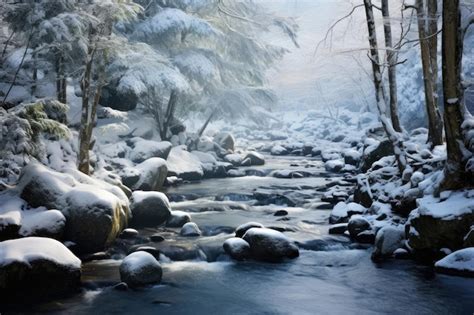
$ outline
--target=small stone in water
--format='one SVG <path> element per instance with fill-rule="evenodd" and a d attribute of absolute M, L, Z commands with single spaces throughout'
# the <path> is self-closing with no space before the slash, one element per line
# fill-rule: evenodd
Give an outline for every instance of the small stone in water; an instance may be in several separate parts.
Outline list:
<path fill-rule="evenodd" d="M 136 229 L 128 228 L 123 230 L 119 237 L 123 239 L 131 238 L 136 237 L 139 233 Z"/>
<path fill-rule="evenodd" d="M 150 236 L 150 240 L 153 242 L 161 242 L 165 240 L 166 239 L 162 236 L 158 234 L 154 234 Z"/>
<path fill-rule="evenodd" d="M 152 255 L 157 259 L 159 259 L 160 253 L 159 249 L 156 248 L 151 246 L 141 246 L 133 250 L 133 252 L 143 251 L 148 253 Z"/>
<path fill-rule="evenodd" d="M 274 215 L 275 216 L 284 216 L 288 215 L 288 211 L 284 210 L 279 210 L 275 212 Z"/>

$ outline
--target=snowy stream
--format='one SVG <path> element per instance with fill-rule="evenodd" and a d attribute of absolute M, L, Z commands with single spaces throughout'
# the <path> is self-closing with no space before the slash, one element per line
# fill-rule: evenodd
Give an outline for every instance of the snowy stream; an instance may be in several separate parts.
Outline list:
<path fill-rule="evenodd" d="M 85 285 L 83 292 L 70 298 L 39 306 L 34 310 L 68 314 L 103 314 L 114 313 L 157 314 L 354 314 L 404 313 L 411 314 L 471 314 L 474 309 L 474 279 L 461 278 L 435 274 L 430 268 L 405 260 L 393 260 L 377 265 L 370 260 L 371 248 L 351 244 L 347 237 L 328 235 L 329 204 L 320 201 L 325 186 L 332 181 L 344 186 L 349 183 L 324 171 L 323 163 L 317 159 L 297 157 L 268 157 L 265 166 L 248 168 L 246 177 L 211 179 L 170 188 L 166 192 L 172 201 L 172 209 L 188 211 L 204 233 L 201 237 L 181 237 L 174 228 L 140 229 L 143 236 L 159 233 L 166 239 L 162 242 L 145 244 L 157 247 L 162 252 L 163 282 L 159 285 L 139 290 L 117 291 L 112 286 L 119 281 L 118 267 L 121 261 L 113 259 L 89 262 L 83 265 L 83 281 Z M 269 227 L 277 227 L 300 245 L 300 258 L 279 264 L 254 262 L 232 262 L 221 250 L 224 241 L 239 224 L 255 220 Z M 276 170 L 299 170 L 312 176 L 301 178 L 276 178 L 269 173 Z M 288 196 L 295 202 L 293 207 L 272 204 L 284 202 L 279 197 L 269 200 L 269 194 Z M 274 216 L 275 211 L 283 209 L 289 212 L 287 216 Z M 253 193 L 256 189 L 263 197 L 257 202 Z"/>

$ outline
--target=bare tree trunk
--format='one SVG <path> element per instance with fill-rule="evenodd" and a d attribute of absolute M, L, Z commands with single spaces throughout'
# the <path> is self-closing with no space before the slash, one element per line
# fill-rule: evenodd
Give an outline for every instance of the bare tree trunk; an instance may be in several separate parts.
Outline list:
<path fill-rule="evenodd" d="M 93 44 L 89 45 L 85 68 L 84 75 L 81 81 L 82 97 L 82 103 L 81 122 L 79 136 L 78 170 L 88 175 L 90 173 L 89 168 L 89 156 L 90 142 L 89 131 L 91 122 L 90 115 L 90 106 L 89 102 L 90 96 L 90 86 L 91 82 L 92 66 L 94 58 L 95 52 L 95 47 L 90 46 Z"/>
<path fill-rule="evenodd" d="M 33 82 L 31 86 L 31 92 L 32 98 L 36 92 L 37 88 L 37 72 L 38 74 L 37 67 L 37 57 L 36 53 L 33 53 L 33 71 L 32 78 Z"/>
<path fill-rule="evenodd" d="M 397 61 L 397 57 L 393 49 L 392 34 L 390 18 L 388 0 L 382 0 L 382 13 L 384 20 L 384 26 L 385 44 L 387 53 L 388 71 L 389 87 L 390 115 L 393 127 L 395 131 L 400 132 L 402 131 L 398 115 L 398 107 L 397 86 L 396 65 Z"/>
<path fill-rule="evenodd" d="M 56 89 L 57 97 L 58 101 L 62 103 L 66 103 L 67 101 L 66 93 L 67 91 L 65 72 L 65 69 L 64 58 L 61 53 L 58 53 L 58 55 L 56 59 Z"/>
<path fill-rule="evenodd" d="M 160 136 L 162 140 L 166 140 L 167 138 L 169 126 L 174 118 L 175 108 L 176 110 L 177 98 L 177 91 L 173 90 L 170 95 L 165 116 L 163 120 L 162 121 L 162 125 L 160 128 Z"/>
<path fill-rule="evenodd" d="M 198 133 L 198 137 L 201 137 L 203 134 L 208 125 L 213 118 L 215 114 L 215 111 L 213 111 L 205 122 L 203 126 L 201 128 Z"/>
<path fill-rule="evenodd" d="M 380 68 L 380 60 L 378 51 L 378 47 L 376 35 L 375 20 L 374 21 L 373 9 L 371 0 L 364 0 L 364 4 L 366 15 L 369 36 L 370 52 L 370 59 L 371 59 L 374 81 L 375 90 L 376 94 L 377 108 L 379 112 L 379 118 L 386 133 L 393 146 L 395 155 L 400 173 L 401 175 L 407 166 L 406 154 L 400 134 L 394 130 L 394 129 L 386 114 L 387 104 L 383 94 L 382 75 Z"/>
<path fill-rule="evenodd" d="M 444 171 L 444 179 L 440 187 L 441 190 L 453 190 L 462 188 L 473 184 L 474 178 L 473 174 L 469 174 L 465 167 L 466 162 L 462 152 L 464 148 L 462 130 L 461 126 L 463 122 L 464 118 L 463 91 L 461 83 L 461 74 L 463 47 L 460 9 L 459 4 L 459 0 L 450 0 L 448 1 L 443 1 L 443 19 L 442 52 L 443 86 L 444 98 L 444 121 L 446 134 L 447 152 L 447 159 Z"/>
<path fill-rule="evenodd" d="M 436 0 L 430 0 L 430 15 L 428 16 L 426 12 L 426 8 L 423 0 L 417 0 L 417 15 L 419 38 L 421 53 L 425 94 L 425 102 L 428 119 L 428 141 L 433 146 L 443 144 L 442 129 L 442 122 L 440 113 L 438 108 L 437 87 L 437 21 L 436 17 L 437 11 L 437 5 Z"/>

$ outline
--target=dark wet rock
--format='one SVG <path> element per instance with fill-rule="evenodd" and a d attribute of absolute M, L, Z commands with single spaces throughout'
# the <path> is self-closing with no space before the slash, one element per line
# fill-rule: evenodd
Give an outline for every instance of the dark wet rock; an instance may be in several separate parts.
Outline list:
<path fill-rule="evenodd" d="M 293 207 L 297 205 L 295 201 L 289 197 L 282 194 L 267 191 L 259 190 L 254 192 L 254 196 L 258 201 L 260 205 L 267 205 L 271 204 L 280 205 L 285 205 L 291 207 Z"/>
<path fill-rule="evenodd" d="M 454 216 L 439 218 L 434 217 L 430 215 L 415 215 L 409 219 L 408 242 L 409 246 L 416 252 L 417 256 L 421 257 L 436 256 L 435 252 L 443 248 L 448 248 L 452 250 L 461 249 L 464 245 L 464 238 L 470 230 L 474 222 L 474 211 L 458 216 Z"/>
<path fill-rule="evenodd" d="M 274 214 L 274 216 L 284 216 L 288 215 L 288 211 L 284 210 L 277 210 Z"/>
<path fill-rule="evenodd" d="M 394 155 L 393 146 L 389 140 L 385 140 L 385 141 L 380 142 L 378 146 L 367 154 L 365 152 L 362 158 L 362 165 L 361 169 L 364 173 L 365 172 L 372 167 L 372 164 L 384 157 L 386 156 L 393 155 L 393 153 Z"/>
<path fill-rule="evenodd" d="M 361 157 L 360 153 L 356 150 L 352 149 L 350 149 L 343 152 L 345 165 L 346 164 L 357 166 L 359 163 Z"/>
<path fill-rule="evenodd" d="M 318 156 L 320 156 L 322 154 L 322 150 L 318 148 L 313 148 L 311 152 L 311 154 L 313 157 Z"/>
<path fill-rule="evenodd" d="M 265 261 L 273 262 L 277 262 L 287 258 L 293 259 L 299 256 L 299 252 L 298 247 L 294 244 L 282 233 L 271 229 L 261 228 L 251 228 L 244 234 L 243 238 L 250 246 L 251 254 L 252 258 Z"/>
<path fill-rule="evenodd" d="M 369 193 L 366 186 L 360 183 L 358 183 L 354 192 L 354 202 L 358 203 L 362 205 L 367 208 L 368 208 L 372 205 L 373 201 L 372 196 L 371 198 L 371 193 Z"/>
<path fill-rule="evenodd" d="M 247 193 L 226 193 L 228 194 L 220 195 L 216 196 L 215 199 L 217 201 L 235 201 L 240 202 L 253 200 L 254 198 L 253 194 Z"/>
<path fill-rule="evenodd" d="M 132 92 L 125 92 L 118 89 L 117 83 L 113 84 L 109 84 L 102 89 L 100 100 L 100 105 L 108 107 L 118 110 L 123 111 L 129 111 L 135 109 L 138 103 L 139 97 L 138 95 Z"/>
<path fill-rule="evenodd" d="M 350 220 L 347 227 L 350 235 L 352 238 L 356 239 L 358 235 L 362 232 L 369 230 L 371 230 L 371 225 L 369 221 L 363 217 L 359 215 L 353 215 Z"/>
<path fill-rule="evenodd" d="M 187 222 L 189 223 L 184 224 L 182 228 L 181 227 L 180 235 L 183 236 L 190 237 L 199 236 L 202 234 L 199 228 L 196 223 L 192 222 Z"/>
<path fill-rule="evenodd" d="M 400 228 L 393 226 L 385 226 L 378 231 L 376 237 L 374 250 L 372 254 L 372 260 L 377 261 L 389 257 L 391 257 L 395 250 L 403 246 L 404 238 L 405 240 L 404 230 Z"/>
<path fill-rule="evenodd" d="M 127 291 L 129 289 L 127 283 L 123 282 L 121 282 L 117 284 L 112 287 L 116 290 L 121 291 Z"/>
<path fill-rule="evenodd" d="M 53 239 L 36 237 L 28 237 L 26 238 L 11 240 L 0 242 L 0 298 L 3 302 L 10 301 L 17 301 L 24 303 L 64 295 L 76 291 L 80 288 L 81 266 L 81 261 L 75 256 L 61 243 Z"/>
<path fill-rule="evenodd" d="M 338 223 L 340 224 L 335 224 L 330 227 L 328 232 L 330 233 L 328 234 L 343 234 L 347 231 L 348 225 L 347 223 Z"/>
<path fill-rule="evenodd" d="M 312 154 L 313 146 L 311 145 L 304 145 L 302 149 L 302 155 L 307 156 L 307 155 L 311 155 Z"/>
<path fill-rule="evenodd" d="M 150 236 L 150 240 L 153 242 L 162 242 L 166 239 L 161 235 L 157 234 L 154 234 Z"/>
<path fill-rule="evenodd" d="M 137 230 L 130 228 L 126 228 L 128 229 L 124 229 L 119 236 L 121 238 L 125 239 L 132 238 L 138 236 L 139 232 Z"/>
<path fill-rule="evenodd" d="M 245 175 L 248 176 L 254 176 L 263 177 L 267 176 L 267 172 L 263 170 L 252 169 L 249 169 L 245 170 Z"/>
<path fill-rule="evenodd" d="M 201 197 L 197 194 L 191 193 L 189 194 L 167 194 L 170 202 L 180 202 L 189 200 L 191 201 L 197 199 Z"/>
<path fill-rule="evenodd" d="M 156 192 L 134 191 L 131 199 L 132 223 L 133 226 L 144 227 L 154 227 L 165 223 L 171 215 L 170 205 L 167 196 L 160 192 Z"/>
<path fill-rule="evenodd" d="M 336 160 L 329 160 L 325 162 L 325 169 L 329 172 L 337 172 L 341 171 L 344 167 L 345 165 L 344 161 L 339 159 L 334 159 Z"/>
<path fill-rule="evenodd" d="M 251 228 L 261 228 L 265 227 L 261 224 L 257 222 L 248 222 L 246 223 L 241 225 L 236 228 L 235 232 L 235 236 L 240 238 Z"/>
<path fill-rule="evenodd" d="M 159 283 L 162 277 L 162 268 L 158 261 L 149 253 L 142 251 L 138 251 L 127 256 L 122 262 L 119 269 L 121 281 L 126 283 L 130 287 L 137 287 Z"/>
<path fill-rule="evenodd" d="M 240 164 L 240 166 L 251 166 L 252 164 L 251 160 L 249 159 L 251 158 L 244 158 Z"/>
<path fill-rule="evenodd" d="M 376 235 L 375 237 L 375 232 L 372 230 L 367 230 L 361 232 L 354 237 L 355 241 L 365 244 L 373 244 L 375 241 Z"/>
<path fill-rule="evenodd" d="M 234 237 L 226 240 L 223 245 L 224 251 L 235 260 L 243 260 L 249 258 L 251 253 L 250 250 L 250 245 L 244 240 L 240 238 Z"/>
<path fill-rule="evenodd" d="M 166 226 L 171 227 L 181 227 L 185 224 L 189 222 L 191 222 L 191 216 L 187 213 L 183 211 L 179 211 L 178 210 L 174 211 L 171 211 L 171 214 L 166 223 Z"/>
<path fill-rule="evenodd" d="M 111 256 L 108 252 L 102 251 L 100 252 L 98 252 L 81 256 L 81 260 L 84 262 L 87 262 L 97 260 L 103 260 L 110 259 L 111 257 Z"/>
<path fill-rule="evenodd" d="M 386 219 L 387 219 L 388 215 L 386 213 L 382 213 L 380 214 L 376 217 L 377 222 L 378 221 L 382 221 Z"/>
<path fill-rule="evenodd" d="M 265 159 L 263 155 L 259 153 L 255 152 L 248 152 L 244 159 L 250 159 L 251 165 L 264 165 L 265 163 Z"/>

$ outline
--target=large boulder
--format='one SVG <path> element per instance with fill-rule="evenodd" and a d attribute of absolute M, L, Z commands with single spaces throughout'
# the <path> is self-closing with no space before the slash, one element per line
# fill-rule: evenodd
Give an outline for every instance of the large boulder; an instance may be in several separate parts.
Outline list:
<path fill-rule="evenodd" d="M 138 287 L 152 284 L 156 284 L 160 282 L 162 277 L 162 269 L 160 264 L 152 254 L 144 251 L 136 251 L 125 257 L 121 264 L 119 269 L 121 281 L 126 283 L 130 287 Z"/>
<path fill-rule="evenodd" d="M 103 88 L 101 93 L 100 104 L 103 106 L 111 107 L 111 108 L 123 111 L 129 111 L 135 109 L 138 103 L 139 97 L 135 93 L 131 92 L 127 92 L 119 91 L 116 85 L 110 84 Z"/>
<path fill-rule="evenodd" d="M 172 145 L 170 142 L 166 141 L 159 142 L 150 140 L 146 140 L 138 137 L 134 137 L 126 142 L 133 147 L 130 153 L 130 159 L 135 163 L 140 163 L 148 159 L 155 157 L 166 159 L 171 151 Z"/>
<path fill-rule="evenodd" d="M 235 139 L 233 135 L 231 133 L 227 132 L 222 132 L 214 136 L 214 141 L 221 147 L 226 150 L 234 151 L 235 149 Z"/>
<path fill-rule="evenodd" d="M 236 260 L 243 260 L 249 258 L 251 253 L 250 249 L 250 245 L 244 240 L 240 238 L 234 237 L 226 240 L 223 245 L 224 251 L 231 257 Z"/>
<path fill-rule="evenodd" d="M 248 222 L 246 223 L 241 225 L 236 228 L 235 232 L 235 236 L 238 238 L 242 238 L 243 236 L 249 229 L 254 228 L 263 228 L 265 227 L 261 224 L 257 222 Z"/>
<path fill-rule="evenodd" d="M 367 235 L 366 231 L 371 231 L 372 229 L 370 222 L 362 216 L 360 215 L 355 215 L 350 218 L 350 219 L 348 223 L 348 230 L 351 237 L 357 241 L 365 240 L 365 238 Z"/>
<path fill-rule="evenodd" d="M 187 151 L 185 146 L 178 146 L 172 148 L 167 160 L 168 166 L 168 176 L 176 176 L 185 180 L 199 180 L 203 178 L 204 172 L 200 161 L 198 157 L 194 155 Z"/>
<path fill-rule="evenodd" d="M 0 300 L 6 301 L 20 301 L 24 303 L 28 300 L 49 298 L 66 294 L 79 289 L 80 288 L 81 266 L 81 262 L 71 251 L 58 241 L 49 238 L 31 237 L 24 238 L 0 242 Z"/>
<path fill-rule="evenodd" d="M 365 172 L 372 167 L 372 164 L 384 157 L 394 154 L 393 147 L 392 143 L 388 140 L 386 140 L 376 144 L 371 145 L 365 149 L 362 158 L 362 162 L 361 171 Z"/>
<path fill-rule="evenodd" d="M 456 251 L 452 253 L 440 260 L 435 263 L 435 270 L 441 273 L 460 276 L 470 277 L 474 277 L 474 247 L 470 247 Z"/>
<path fill-rule="evenodd" d="M 270 151 L 271 154 L 276 156 L 285 155 L 289 153 L 287 149 L 280 145 L 276 145 L 272 147 Z"/>
<path fill-rule="evenodd" d="M 391 257 L 394 252 L 399 248 L 403 247 L 403 244 L 405 237 L 404 229 L 390 225 L 387 225 L 379 230 L 376 235 L 375 243 L 375 247 L 372 255 L 372 259 L 376 261 L 384 258 Z"/>
<path fill-rule="evenodd" d="M 255 259 L 272 262 L 277 262 L 287 258 L 293 259 L 299 256 L 299 248 L 294 244 L 282 233 L 272 229 L 262 228 L 251 228 L 244 234 L 243 238 L 250 246 L 251 256 Z"/>
<path fill-rule="evenodd" d="M 21 196 L 30 206 L 37 207 L 43 206 L 49 209 L 60 209 L 66 218 L 66 224 L 64 234 L 65 239 L 76 243 L 78 252 L 96 252 L 111 244 L 118 235 L 127 225 L 130 215 L 128 198 L 120 188 L 92 178 L 72 169 L 65 169 L 63 174 L 56 172 L 36 162 L 32 162 L 22 169 L 18 186 Z"/>
<path fill-rule="evenodd" d="M 458 192 L 452 194 L 448 199 L 444 200 L 430 196 L 418 199 L 418 208 L 411 212 L 409 219 L 409 227 L 407 236 L 409 245 L 415 252 L 424 257 L 433 256 L 443 248 L 447 248 L 451 250 L 456 250 L 463 247 L 464 239 L 474 224 L 474 198 L 467 193 Z"/>
<path fill-rule="evenodd" d="M 116 197 L 107 191 L 103 191 L 99 193 L 92 187 L 85 187 L 77 187 L 64 195 L 64 199 L 67 205 L 62 209 L 66 219 L 65 239 L 73 242 L 77 244 L 77 249 L 81 252 L 94 252 L 99 251 L 110 245 L 120 233 L 127 225 L 128 221 L 128 216 L 123 212 L 122 205 Z"/>
<path fill-rule="evenodd" d="M 168 173 L 168 169 L 166 161 L 161 158 L 156 157 L 146 160 L 139 164 L 134 167 L 130 167 L 126 168 L 121 171 L 121 177 L 123 184 L 133 190 L 156 191 L 163 187 L 165 181 Z"/>
<path fill-rule="evenodd" d="M 169 218 L 171 214 L 171 209 L 169 201 L 165 194 L 160 192 L 142 191 L 135 191 L 132 195 L 130 208 L 132 212 L 132 225 L 140 227 L 154 227 L 165 223 Z"/>

